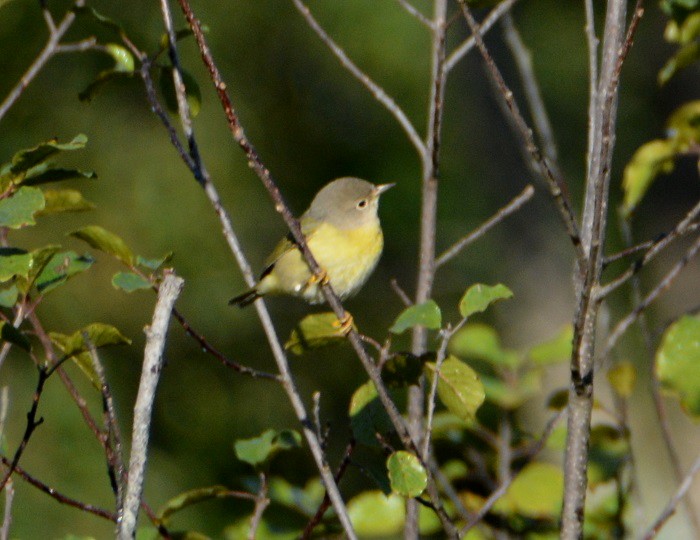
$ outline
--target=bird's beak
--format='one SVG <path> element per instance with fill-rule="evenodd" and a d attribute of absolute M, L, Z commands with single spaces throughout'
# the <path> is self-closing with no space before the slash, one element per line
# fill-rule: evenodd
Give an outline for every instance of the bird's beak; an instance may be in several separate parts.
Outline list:
<path fill-rule="evenodd" d="M 377 185 L 375 188 L 375 193 L 376 197 L 378 197 L 385 192 L 396 185 L 396 183 L 391 183 L 387 184 Z"/>

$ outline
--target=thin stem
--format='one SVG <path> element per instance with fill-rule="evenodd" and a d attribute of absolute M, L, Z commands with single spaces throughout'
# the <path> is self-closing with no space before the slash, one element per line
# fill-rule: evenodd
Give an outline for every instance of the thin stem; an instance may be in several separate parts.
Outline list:
<path fill-rule="evenodd" d="M 420 158 L 424 159 L 427 151 L 415 128 L 399 105 L 388 95 L 384 89 L 375 82 L 354 63 L 345 52 L 328 34 L 313 16 L 308 7 L 300 0 L 292 0 L 296 8 L 308 24 L 330 50 L 344 68 L 348 71 L 361 83 L 367 88 L 372 95 L 397 121 L 416 150 Z"/>
<path fill-rule="evenodd" d="M 497 5 L 480 24 L 479 28 L 481 35 L 485 35 L 503 15 L 509 12 L 518 0 L 504 0 Z M 454 67 L 465 57 L 467 53 L 473 49 L 476 44 L 476 40 L 474 34 L 468 38 L 451 53 L 447 57 L 445 64 L 445 71 L 448 75 Z"/>
<path fill-rule="evenodd" d="M 12 480 L 10 479 L 7 483 L 4 490 L 5 498 L 2 527 L 0 529 L 0 540 L 8 540 L 12 521 L 12 508 L 15 492 Z"/>
<path fill-rule="evenodd" d="M 422 24 L 431 30 L 433 28 L 433 24 L 431 20 L 426 17 L 411 4 L 406 0 L 397 0 L 400 6 L 408 13 L 415 18 Z"/>
<path fill-rule="evenodd" d="M 264 472 L 260 472 L 259 475 L 260 486 L 257 494 L 255 498 L 255 504 L 253 513 L 251 518 L 248 535 L 248 540 L 255 540 L 258 528 L 262 520 L 263 513 L 270 503 L 270 499 L 268 497 L 268 483 L 267 474 Z"/>
<path fill-rule="evenodd" d="M 534 189 L 532 185 L 527 185 L 524 190 L 506 205 L 500 209 L 490 218 L 473 231 L 463 237 L 437 257 L 435 265 L 437 269 L 454 258 L 475 241 L 483 236 L 496 225 L 503 221 L 522 207 L 527 202 L 531 199 L 534 194 Z"/>
<path fill-rule="evenodd" d="M 537 166 L 541 176 L 545 181 L 569 237 L 574 247 L 579 261 L 584 259 L 580 235 L 570 203 L 564 191 L 564 182 L 556 176 L 547 159 L 543 156 L 534 139 L 533 134 L 522 115 L 511 91 L 506 84 L 499 70 L 485 45 L 478 26 L 467 3 L 463 0 L 458 0 L 464 16 L 473 34 L 476 44 L 486 64 L 487 72 L 499 89 L 514 122 L 525 149 Z"/>
<path fill-rule="evenodd" d="M 650 527 L 643 537 L 644 540 L 650 540 L 655 537 L 666 521 L 672 517 L 676 510 L 679 503 L 685 496 L 691 486 L 695 476 L 700 470 L 700 455 L 695 461 L 679 486 L 677 490 L 671 498 L 662 512 Z"/>
<path fill-rule="evenodd" d="M 118 540 L 130 540 L 135 537 L 136 524 L 144 480 L 153 403 L 163 364 L 163 355 L 170 316 L 173 306 L 183 287 L 185 281 L 172 273 L 167 273 L 160 287 L 151 325 L 146 330 L 147 341 L 144 351 L 144 360 L 134 412 L 131 452 L 128 471 L 128 480 L 123 511 L 118 520 Z"/>
<path fill-rule="evenodd" d="M 116 522 L 116 514 L 109 511 L 71 498 L 61 493 L 32 476 L 19 466 L 15 466 L 14 474 L 19 476 L 28 483 L 50 496 L 58 502 L 76 508 L 80 510 L 111 521 Z M 4 456 L 0 455 L 0 460 L 4 465 L 8 466 L 12 463 Z"/>
<path fill-rule="evenodd" d="M 0 121 L 21 96 L 25 90 L 46 64 L 58 51 L 58 47 L 61 39 L 72 25 L 76 17 L 75 8 L 84 6 L 84 0 L 76 0 L 73 5 L 73 8 L 68 10 L 60 23 L 56 27 L 47 10 L 43 10 L 49 33 L 49 37 L 44 47 L 34 61 L 22 76 L 19 81 L 0 105 Z"/>

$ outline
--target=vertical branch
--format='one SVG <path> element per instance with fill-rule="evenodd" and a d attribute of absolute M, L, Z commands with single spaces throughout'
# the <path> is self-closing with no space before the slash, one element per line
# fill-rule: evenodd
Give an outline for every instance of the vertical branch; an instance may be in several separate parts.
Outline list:
<path fill-rule="evenodd" d="M 607 227 L 607 215 L 611 160 L 614 146 L 620 71 L 624 57 L 631 44 L 631 34 L 625 43 L 626 0 L 609 0 L 605 23 L 603 53 L 597 91 L 597 104 L 593 107 L 594 117 L 589 120 L 591 127 L 590 153 L 588 157 L 588 171 L 581 232 L 584 261 L 579 261 L 575 279 L 576 292 L 578 299 L 577 309 L 574 319 L 574 333 L 568 408 L 568 424 L 564 471 L 565 481 L 561 531 L 561 538 L 573 540 L 582 537 L 587 483 L 588 449 L 593 398 L 595 335 L 600 302 L 593 297 L 600 284 L 603 259 L 603 249 Z"/>
<path fill-rule="evenodd" d="M 150 426 L 155 393 L 163 363 L 163 354 L 170 316 L 173 306 L 183 287 L 185 281 L 172 273 L 167 273 L 159 289 L 157 301 L 151 325 L 146 330 L 147 340 L 144 352 L 144 362 L 134 412 L 132 439 L 132 447 L 129 464 L 127 489 L 123 511 L 118 520 L 118 540 L 130 540 L 134 538 L 145 473 Z"/>
<path fill-rule="evenodd" d="M 7 483 L 4 490 L 5 496 L 5 501 L 2 526 L 0 528 L 0 540 L 8 540 L 9 538 L 10 528 L 12 520 L 12 506 L 14 498 L 14 487 L 11 478 Z"/>
<path fill-rule="evenodd" d="M 431 295 L 435 272 L 435 250 L 440 146 L 444 96 L 444 89 L 446 78 L 445 67 L 445 47 L 447 0 L 435 0 L 433 9 L 431 61 L 431 86 L 425 145 L 426 151 L 422 161 L 422 198 L 418 276 L 415 303 L 419 304 L 426 301 Z M 423 429 L 423 421 L 425 402 L 422 380 L 418 385 L 410 386 L 408 406 L 409 428 L 413 439 L 419 447 L 424 436 Z M 406 539 L 418 538 L 418 506 L 416 500 L 408 499 L 406 521 L 404 533 Z M 418 356 L 426 351 L 427 331 L 424 327 L 416 327 L 413 332 L 412 341 L 412 352 Z"/>

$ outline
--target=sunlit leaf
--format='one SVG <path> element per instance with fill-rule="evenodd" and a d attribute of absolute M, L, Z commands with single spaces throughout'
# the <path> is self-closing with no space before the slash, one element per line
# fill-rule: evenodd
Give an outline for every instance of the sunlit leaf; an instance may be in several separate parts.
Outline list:
<path fill-rule="evenodd" d="M 161 70 L 160 77 L 160 89 L 167 107 L 172 113 L 178 113 L 178 106 L 176 93 L 173 79 L 172 68 L 168 66 L 164 66 Z M 196 118 L 200 110 L 202 98 L 200 88 L 195 78 L 189 72 L 182 70 L 181 72 L 184 85 L 185 85 L 185 92 L 191 115 Z"/>
<path fill-rule="evenodd" d="M 395 334 L 400 334 L 410 328 L 417 326 L 422 326 L 431 329 L 439 329 L 442 323 L 441 312 L 439 307 L 436 302 L 431 299 L 421 304 L 408 307 L 399 315 L 389 331 Z"/>
<path fill-rule="evenodd" d="M 90 268 L 95 262 L 93 258 L 87 254 L 80 256 L 72 251 L 66 251 L 53 254 L 37 277 L 35 283 L 37 288 L 40 293 L 45 294 L 66 282 L 67 279 Z"/>
<path fill-rule="evenodd" d="M 515 351 L 503 349 L 500 343 L 499 337 L 495 329 L 485 324 L 476 323 L 467 325 L 455 333 L 448 345 L 449 351 L 455 356 L 466 359 L 478 359 L 497 366 L 501 366 L 513 369 L 519 366 L 522 362 L 519 354 Z"/>
<path fill-rule="evenodd" d="M 288 340 L 285 344 L 285 348 L 295 354 L 300 355 L 309 350 L 323 347 L 343 342 L 345 341 L 345 334 L 341 325 L 335 313 L 331 312 L 325 312 L 308 315 L 301 320 L 292 331 Z"/>
<path fill-rule="evenodd" d="M 561 362 L 571 358 L 573 335 L 573 326 L 567 325 L 561 330 L 557 336 L 552 339 L 539 344 L 530 349 L 528 356 L 533 363 L 540 365 L 547 365 Z"/>
<path fill-rule="evenodd" d="M 44 190 L 45 205 L 44 209 L 38 212 L 37 215 L 44 215 L 65 212 L 80 212 L 94 209 L 96 205 L 85 199 L 79 191 L 71 189 L 63 189 L 61 190 Z"/>
<path fill-rule="evenodd" d="M 636 383 L 637 371 L 633 364 L 627 360 L 619 363 L 608 371 L 607 374 L 608 379 L 612 387 L 619 396 L 625 398 L 631 397 Z"/>
<path fill-rule="evenodd" d="M 387 468 L 392 490 L 397 493 L 406 497 L 417 497 L 422 493 L 427 485 L 427 474 L 425 469 L 415 455 L 404 450 L 400 450 L 391 454 L 387 460 Z"/>
<path fill-rule="evenodd" d="M 104 46 L 104 50 L 114 59 L 115 63 L 113 70 L 119 72 L 133 72 L 135 67 L 134 58 L 130 51 L 123 46 L 115 43 L 109 43 Z"/>
<path fill-rule="evenodd" d="M 150 289 L 152 285 L 149 280 L 139 275 L 132 272 L 117 272 L 112 279 L 112 284 L 115 288 L 124 290 L 125 292 L 130 293 L 137 290 Z"/>
<path fill-rule="evenodd" d="M 668 119 L 666 127 L 669 137 L 678 143 L 680 152 L 689 146 L 700 142 L 700 100 L 695 100 L 684 104 L 676 109 Z"/>
<path fill-rule="evenodd" d="M 655 362 L 656 373 L 664 389 L 680 398 L 684 410 L 696 419 L 700 419 L 700 316 L 694 316 L 686 315 L 677 320 L 668 328 L 656 353 Z"/>
<path fill-rule="evenodd" d="M 561 510 L 563 486 L 564 482 L 562 470 L 558 465 L 540 462 L 532 462 L 525 466 L 517 475 L 505 494 L 494 506 L 494 511 L 503 514 L 516 514 L 533 519 L 557 519 Z"/>
<path fill-rule="evenodd" d="M 25 171 L 44 161 L 53 155 L 63 151 L 71 151 L 84 148 L 88 138 L 82 134 L 78 134 L 73 140 L 68 143 L 58 143 L 56 138 L 40 144 L 33 148 L 20 151 L 13 156 L 11 170 L 15 173 Z"/>
<path fill-rule="evenodd" d="M 0 290 L 0 307 L 11 308 L 16 304 L 19 294 L 18 287 L 14 284 L 10 284 L 12 285 L 1 287 Z"/>
<path fill-rule="evenodd" d="M 368 537 L 387 536 L 398 534 L 402 531 L 405 518 L 405 498 L 395 494 L 385 496 L 381 491 L 366 491 L 351 499 L 348 503 L 348 513 L 357 535 Z"/>
<path fill-rule="evenodd" d="M 675 161 L 679 148 L 678 143 L 674 140 L 653 140 L 644 144 L 637 150 L 624 170 L 622 184 L 624 195 L 622 207 L 623 216 L 628 217 L 640 202 L 657 176 L 663 173 L 669 174 L 675 166 Z"/>
<path fill-rule="evenodd" d="M 472 420 L 485 398 L 484 387 L 475 371 L 465 363 L 453 356 L 449 356 L 443 363 L 439 372 L 437 390 L 439 398 L 449 411 L 465 421 Z M 425 364 L 426 374 L 432 379 L 436 374 L 436 365 L 433 361 Z"/>
<path fill-rule="evenodd" d="M 500 284 L 492 286 L 481 284 L 475 284 L 468 288 L 460 301 L 459 308 L 462 317 L 468 317 L 476 313 L 483 312 L 493 303 L 500 300 L 511 298 L 514 293 L 504 285 Z"/>
<path fill-rule="evenodd" d="M 34 215 L 43 209 L 45 205 L 44 194 L 37 188 L 23 186 L 15 193 L 11 196 L 0 201 L 0 227 L 8 227 L 14 229 L 18 229 L 28 225 L 35 225 Z"/>
<path fill-rule="evenodd" d="M 4 282 L 16 276 L 20 276 L 27 277 L 31 267 L 32 259 L 32 255 L 21 249 L 4 247 L 0 249 L 0 282 Z"/>
<path fill-rule="evenodd" d="M 264 515 L 255 532 L 255 540 L 297 540 L 301 536 L 305 523 L 300 519 L 298 523 L 294 523 L 289 518 L 283 522 L 278 520 L 273 523 L 269 522 Z M 250 537 L 251 518 L 248 515 L 235 521 L 224 529 L 224 540 L 242 540 Z"/>
<path fill-rule="evenodd" d="M 234 448 L 237 458 L 251 465 L 257 467 L 267 462 L 280 451 L 298 447 L 301 445 L 301 436 L 297 431 L 291 430 L 278 431 L 270 429 L 263 432 L 260 436 L 247 439 L 239 439 L 234 442 Z"/>
<path fill-rule="evenodd" d="M 387 414 L 378 397 L 377 390 L 372 381 L 369 381 L 358 388 L 353 394 L 350 402 L 349 411 L 351 426 L 353 433 L 358 442 L 368 445 L 379 445 L 375 433 L 384 433 L 391 428 L 392 424 Z"/>
<path fill-rule="evenodd" d="M 133 266 L 135 258 L 132 251 L 120 237 L 112 233 L 97 225 L 91 225 L 73 232 L 69 235 L 84 241 L 94 248 L 109 254 L 115 257 L 128 266 Z"/>
<path fill-rule="evenodd" d="M 683 69 L 695 63 L 700 57 L 700 43 L 692 41 L 680 47 L 673 56 L 670 57 L 659 71 L 657 78 L 659 85 L 663 86 L 674 76 Z"/>

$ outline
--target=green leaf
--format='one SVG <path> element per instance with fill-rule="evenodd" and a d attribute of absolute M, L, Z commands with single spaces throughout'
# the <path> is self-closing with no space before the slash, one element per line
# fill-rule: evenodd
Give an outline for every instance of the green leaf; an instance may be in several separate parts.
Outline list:
<path fill-rule="evenodd" d="M 700 142 L 700 100 L 695 100 L 684 104 L 675 110 L 669 118 L 667 122 L 666 129 L 672 139 L 678 143 L 678 151 L 684 151 L 687 147 Z"/>
<path fill-rule="evenodd" d="M 34 186 L 49 183 L 77 179 L 93 179 L 97 178 L 96 172 L 88 171 L 83 171 L 75 169 L 61 168 L 41 165 L 30 170 L 27 174 L 19 183 L 28 186 Z"/>
<path fill-rule="evenodd" d="M 113 256 L 128 266 L 133 266 L 135 258 L 132 251 L 120 237 L 112 233 L 97 225 L 91 225 L 70 233 L 70 235 L 84 241 L 94 248 L 109 254 Z"/>
<path fill-rule="evenodd" d="M 130 51 L 123 46 L 115 43 L 109 43 L 104 46 L 105 51 L 114 59 L 115 63 L 113 70 L 117 72 L 123 72 L 130 73 L 134 71 L 135 67 L 134 58 Z"/>
<path fill-rule="evenodd" d="M 525 466 L 515 478 L 505 494 L 494 506 L 494 512 L 510 515 L 516 514 L 533 519 L 555 519 L 559 516 L 562 504 L 562 496 L 564 480 L 560 467 L 552 464 L 540 462 L 533 462 Z"/>
<path fill-rule="evenodd" d="M 572 351 L 573 329 L 572 325 L 566 325 L 557 336 L 552 339 L 532 347 L 528 353 L 528 356 L 533 363 L 540 365 L 548 365 L 562 362 L 571 358 Z"/>
<path fill-rule="evenodd" d="M 605 425 L 596 425 L 591 430 L 589 446 L 589 461 L 588 476 L 589 482 L 592 487 L 617 477 L 622 467 L 630 461 L 631 456 L 629 443 L 621 431 L 611 426 Z"/>
<path fill-rule="evenodd" d="M 700 316 L 685 315 L 672 324 L 664 334 L 661 344 L 656 353 L 655 364 L 656 373 L 664 389 L 670 393 L 679 397 L 684 410 L 696 420 L 700 419 Z"/>
<path fill-rule="evenodd" d="M 44 190 L 45 205 L 44 209 L 38 212 L 37 215 L 45 215 L 64 212 L 80 212 L 94 209 L 96 205 L 85 199 L 79 191 L 70 189 L 63 189 L 61 190 Z"/>
<path fill-rule="evenodd" d="M 402 531 L 405 518 L 405 499 L 399 495 L 393 494 L 387 497 L 381 491 L 366 491 L 351 499 L 347 505 L 350 518 L 357 535 L 371 537 L 396 535 Z"/>
<path fill-rule="evenodd" d="M 72 251 L 55 253 L 44 266 L 42 270 L 36 278 L 35 285 L 40 293 L 45 294 L 66 282 L 70 277 L 83 272 L 91 267 L 95 262 L 93 258 L 87 254 L 80 256 Z"/>
<path fill-rule="evenodd" d="M 496 366 L 501 366 L 512 369 L 517 368 L 522 362 L 517 352 L 501 348 L 499 337 L 495 329 L 485 324 L 468 324 L 454 334 L 448 345 L 449 351 L 456 357 L 482 360 Z"/>
<path fill-rule="evenodd" d="M 124 290 L 125 292 L 130 293 L 139 290 L 152 288 L 151 282 L 147 279 L 137 274 L 130 272 L 117 272 L 112 279 L 112 284 L 115 288 Z"/>
<path fill-rule="evenodd" d="M 280 477 L 272 477 L 269 479 L 268 496 L 272 502 L 282 505 L 295 510 L 304 515 L 312 516 L 315 513 L 325 494 L 325 489 L 322 483 L 318 477 L 310 479 L 303 488 L 292 484 L 285 479 Z M 248 487 L 252 491 L 259 491 L 259 482 L 254 486 Z"/>
<path fill-rule="evenodd" d="M 434 330 L 440 328 L 442 323 L 441 312 L 439 307 L 436 302 L 431 299 L 421 304 L 411 306 L 406 309 L 399 315 L 389 331 L 395 334 L 400 334 L 410 328 L 417 326 L 421 326 Z"/>
<path fill-rule="evenodd" d="M 653 140 L 639 147 L 624 170 L 622 184 L 624 194 L 622 208 L 623 217 L 628 218 L 642 199 L 657 176 L 663 173 L 669 174 L 675 166 L 675 159 L 679 150 L 679 144 L 674 140 Z"/>
<path fill-rule="evenodd" d="M 4 247 L 0 249 L 0 282 L 5 282 L 16 276 L 27 277 L 31 267 L 32 259 L 32 255 L 21 249 Z"/>
<path fill-rule="evenodd" d="M 23 334 L 8 321 L 2 321 L 0 324 L 0 339 L 18 346 L 28 352 L 31 350 L 31 345 L 27 337 Z"/>
<path fill-rule="evenodd" d="M 156 259 L 146 259 L 139 255 L 136 260 L 137 265 L 141 266 L 153 271 L 156 271 L 173 258 L 173 253 L 168 251 L 163 257 Z"/>
<path fill-rule="evenodd" d="M 44 197 L 40 189 L 24 186 L 11 196 L 0 201 L 0 227 L 8 227 L 14 229 L 18 229 L 28 225 L 35 225 L 34 214 L 43 209 L 45 205 Z"/>
<path fill-rule="evenodd" d="M 423 370 L 423 365 L 429 355 L 424 355 L 419 357 L 407 352 L 402 352 L 393 355 L 385 362 L 382 368 L 382 379 L 385 384 L 390 387 L 404 387 L 413 384 L 417 384 Z"/>
<path fill-rule="evenodd" d="M 464 421 L 468 422 L 474 419 L 476 412 L 483 402 L 485 398 L 484 386 L 474 370 L 465 363 L 453 356 L 449 356 L 442 364 L 439 374 L 437 389 L 438 396 L 447 409 Z M 436 374 L 436 365 L 433 361 L 425 364 L 426 375 L 432 379 Z"/>
<path fill-rule="evenodd" d="M 387 468 L 392 490 L 397 493 L 406 497 L 417 497 L 423 492 L 427 485 L 427 474 L 425 469 L 415 455 L 409 452 L 401 450 L 391 454 L 387 460 Z"/>
<path fill-rule="evenodd" d="M 5 287 L 0 288 L 0 307 L 11 308 L 16 304 L 19 294 L 18 288 L 15 283 Z"/>
<path fill-rule="evenodd" d="M 292 331 L 289 339 L 285 344 L 285 349 L 290 351 L 296 355 L 300 355 L 311 349 L 315 349 L 343 342 L 345 339 L 345 335 L 336 315 L 332 312 L 325 312 L 308 315 L 303 318 Z"/>
<path fill-rule="evenodd" d="M 172 113 L 178 113 L 178 106 L 176 93 L 173 78 L 172 67 L 168 66 L 161 67 L 160 78 L 160 89 L 167 107 Z M 192 117 L 196 117 L 200 111 L 202 98 L 200 88 L 195 78 L 190 73 L 185 70 L 181 70 L 182 79 L 185 86 L 185 93 Z"/>
<path fill-rule="evenodd" d="M 215 485 L 215 486 L 202 487 L 189 490 L 170 499 L 162 506 L 161 506 L 156 514 L 158 521 L 167 522 L 173 514 L 189 506 L 202 502 L 213 499 L 230 497 L 231 492 L 231 488 L 224 486 Z"/>
<path fill-rule="evenodd" d="M 270 429 L 262 433 L 260 436 L 248 439 L 240 439 L 234 442 L 234 448 L 237 458 L 251 465 L 257 467 L 269 461 L 274 455 L 280 451 L 300 447 L 301 445 L 301 436 L 297 431 L 291 430 L 278 431 Z"/>
<path fill-rule="evenodd" d="M 459 306 L 460 314 L 465 318 L 471 316 L 472 314 L 485 311 L 491 304 L 497 301 L 511 298 L 513 295 L 512 291 L 504 285 L 500 284 L 492 286 L 481 284 L 475 284 L 467 289 L 460 302 Z"/>
<path fill-rule="evenodd" d="M 371 446 L 378 446 L 378 442 L 375 433 L 384 433 L 391 429 L 392 425 L 387 413 L 379 400 L 376 388 L 372 381 L 368 381 L 354 392 L 350 402 L 349 413 L 352 432 L 358 442 Z"/>
<path fill-rule="evenodd" d="M 681 70 L 695 63 L 700 57 L 700 43 L 692 41 L 680 47 L 672 57 L 668 59 L 664 65 L 659 71 L 657 78 L 659 86 L 664 85 Z"/>
<path fill-rule="evenodd" d="M 41 143 L 35 147 L 30 149 L 20 151 L 13 156 L 11 171 L 15 173 L 26 171 L 38 164 L 43 162 L 53 155 L 63 151 L 71 151 L 84 148 L 88 138 L 82 134 L 78 134 L 73 140 L 68 143 L 59 143 L 54 139 Z"/>
<path fill-rule="evenodd" d="M 107 83 L 114 80 L 125 79 L 129 79 L 133 77 L 133 73 L 130 72 L 118 71 L 110 69 L 100 72 L 94 80 L 78 94 L 78 99 L 82 102 L 91 102 Z"/>
<path fill-rule="evenodd" d="M 628 398 L 632 395 L 636 381 L 637 373 L 636 369 L 632 363 L 628 361 L 623 361 L 618 364 L 607 372 L 607 376 L 611 386 L 620 397 L 624 398 Z"/>
<path fill-rule="evenodd" d="M 513 379 L 502 379 L 484 375 L 481 380 L 485 390 L 486 397 L 490 402 L 494 403 L 507 410 L 514 410 L 520 407 L 525 402 L 541 392 L 541 385 L 542 375 L 539 370 L 529 370 Z"/>

